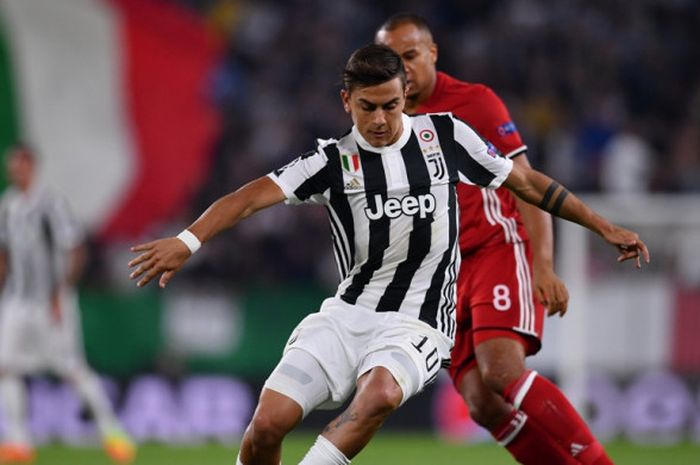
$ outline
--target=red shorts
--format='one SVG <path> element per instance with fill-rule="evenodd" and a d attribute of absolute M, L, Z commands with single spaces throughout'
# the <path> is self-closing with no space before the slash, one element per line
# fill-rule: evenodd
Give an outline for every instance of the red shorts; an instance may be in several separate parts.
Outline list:
<path fill-rule="evenodd" d="M 458 386 L 464 373 L 475 365 L 475 347 L 486 340 L 496 337 L 508 337 L 518 340 L 524 345 L 527 355 L 535 354 L 540 350 L 545 311 L 544 307 L 534 296 L 532 280 L 532 262 L 529 242 L 513 244 L 500 244 L 480 249 L 475 253 L 463 258 L 458 281 L 457 302 L 457 327 L 455 345 L 452 351 L 452 362 L 449 370 L 454 384 Z"/>

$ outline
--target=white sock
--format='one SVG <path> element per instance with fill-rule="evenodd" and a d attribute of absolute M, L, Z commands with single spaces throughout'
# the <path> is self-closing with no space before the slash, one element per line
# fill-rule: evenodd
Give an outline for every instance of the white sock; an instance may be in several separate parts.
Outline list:
<path fill-rule="evenodd" d="M 26 390 L 22 379 L 16 376 L 3 376 L 0 380 L 0 399 L 5 420 L 6 432 L 4 441 L 13 444 L 20 444 L 30 446 L 30 441 L 26 418 L 26 410 L 27 399 Z"/>
<path fill-rule="evenodd" d="M 109 434 L 115 431 L 121 431 L 121 427 L 115 415 L 110 402 L 98 378 L 92 371 L 86 370 L 81 370 L 77 373 L 71 374 L 74 385 L 79 394 L 94 416 L 100 435 L 104 437 Z"/>
<path fill-rule="evenodd" d="M 350 464 L 350 460 L 331 442 L 321 435 L 319 435 L 314 444 L 299 464 L 300 465 L 346 465 Z"/>

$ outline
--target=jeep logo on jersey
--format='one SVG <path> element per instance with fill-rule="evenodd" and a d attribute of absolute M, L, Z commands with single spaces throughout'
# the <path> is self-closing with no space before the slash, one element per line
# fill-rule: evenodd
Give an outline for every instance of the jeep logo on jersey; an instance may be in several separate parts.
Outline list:
<path fill-rule="evenodd" d="M 369 220 L 377 220 L 385 216 L 391 219 L 398 218 L 401 214 L 412 216 L 418 214 L 421 218 L 425 218 L 435 211 L 436 203 L 435 197 L 431 194 L 423 194 L 416 196 L 408 195 L 400 199 L 390 197 L 383 202 L 380 194 L 374 195 L 374 210 L 369 207 L 365 208 L 365 214 Z"/>

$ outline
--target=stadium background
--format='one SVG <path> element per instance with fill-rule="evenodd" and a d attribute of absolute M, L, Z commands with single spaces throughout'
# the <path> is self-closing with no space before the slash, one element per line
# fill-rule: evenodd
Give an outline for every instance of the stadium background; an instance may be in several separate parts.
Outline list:
<path fill-rule="evenodd" d="M 532 361 L 536 367 L 561 382 L 590 419 L 594 431 L 604 439 L 668 445 L 700 442 L 700 244 L 700 196 L 700 22 L 700 6 L 693 0 L 595 1 L 371 1 L 97 0 L 0 0 L 0 150 L 23 138 L 36 148 L 42 160 L 42 178 L 67 195 L 88 232 L 91 259 L 81 284 L 84 337 L 90 362 L 104 376 L 126 425 L 139 440 L 178 445 L 212 441 L 235 444 L 250 415 L 260 386 L 275 364 L 292 327 L 334 289 L 337 277 L 323 210 L 276 206 L 205 246 L 167 290 L 137 289 L 127 279 L 128 245 L 181 230 L 215 198 L 311 149 L 316 138 L 343 134 L 350 123 L 338 102 L 339 74 L 350 51 L 370 41 L 376 27 L 391 13 L 411 10 L 427 17 L 440 47 L 439 68 L 467 80 L 487 83 L 503 97 L 529 148 L 531 163 L 588 197 L 624 224 L 640 228 L 654 255 L 653 265 L 641 273 L 616 268 L 611 254 L 574 230 L 559 227 L 557 260 L 574 297 L 568 318 L 547 323 L 545 350 Z M 49 378 L 32 381 L 32 428 L 40 441 L 90 445 L 93 431 L 72 391 Z M 396 431 L 433 431 L 456 441 L 483 442 L 487 436 L 471 423 L 444 380 L 400 410 L 385 428 Z M 314 413 L 302 427 L 313 432 L 329 415 Z"/>

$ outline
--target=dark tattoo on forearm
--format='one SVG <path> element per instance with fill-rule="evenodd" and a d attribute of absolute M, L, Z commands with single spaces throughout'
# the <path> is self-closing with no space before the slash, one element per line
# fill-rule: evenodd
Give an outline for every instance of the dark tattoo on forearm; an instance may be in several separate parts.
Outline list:
<path fill-rule="evenodd" d="M 358 416 L 355 412 L 349 410 L 340 414 L 338 418 L 325 427 L 324 432 L 329 432 L 334 429 L 338 429 L 345 424 L 357 420 Z"/>
<path fill-rule="evenodd" d="M 565 188 L 555 181 L 553 181 L 546 190 L 541 202 L 540 201 L 539 207 L 544 210 L 550 212 L 553 216 L 558 216 L 565 199 L 570 194 Z M 552 197 L 554 197 L 554 201 L 551 203 Z M 556 192 L 557 196 L 553 196 Z"/>

